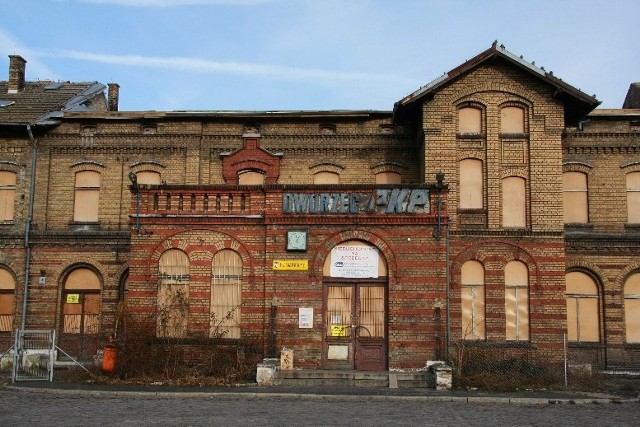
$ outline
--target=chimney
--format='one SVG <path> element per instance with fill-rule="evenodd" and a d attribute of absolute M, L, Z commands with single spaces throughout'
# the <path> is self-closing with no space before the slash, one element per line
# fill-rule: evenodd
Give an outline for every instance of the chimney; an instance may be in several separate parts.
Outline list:
<path fill-rule="evenodd" d="M 108 111 L 118 111 L 119 95 L 119 85 L 116 83 L 108 83 Z"/>
<path fill-rule="evenodd" d="M 9 72 L 8 93 L 13 94 L 17 93 L 24 88 L 25 82 L 26 60 L 18 55 L 9 55 L 10 61 L 9 68 Z"/>

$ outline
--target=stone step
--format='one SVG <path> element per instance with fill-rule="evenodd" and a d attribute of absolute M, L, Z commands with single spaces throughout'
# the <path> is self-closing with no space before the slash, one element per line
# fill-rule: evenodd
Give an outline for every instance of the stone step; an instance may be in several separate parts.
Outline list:
<path fill-rule="evenodd" d="M 293 386 L 338 386 L 361 387 L 375 387 L 424 388 L 428 387 L 428 383 L 427 372 L 391 372 L 383 371 L 379 372 L 351 371 L 319 370 L 310 369 L 308 370 L 277 370 L 274 379 L 274 385 Z"/>

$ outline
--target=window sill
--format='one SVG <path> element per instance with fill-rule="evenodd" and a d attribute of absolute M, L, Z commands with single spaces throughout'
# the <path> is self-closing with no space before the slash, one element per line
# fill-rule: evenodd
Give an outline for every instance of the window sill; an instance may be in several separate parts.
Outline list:
<path fill-rule="evenodd" d="M 70 221 L 68 224 L 70 229 L 74 231 L 96 231 L 101 229 L 101 227 L 99 222 L 84 222 Z"/>

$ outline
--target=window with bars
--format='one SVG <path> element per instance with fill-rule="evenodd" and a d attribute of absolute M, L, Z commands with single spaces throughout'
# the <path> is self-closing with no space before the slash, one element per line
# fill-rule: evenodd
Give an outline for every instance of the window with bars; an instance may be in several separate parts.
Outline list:
<path fill-rule="evenodd" d="M 189 303 L 188 299 L 189 283 L 189 263 L 188 256 L 182 251 L 178 249 L 171 249 L 164 252 L 160 258 L 159 263 L 159 284 L 157 330 L 157 336 L 168 338 L 185 337 L 187 333 Z"/>
<path fill-rule="evenodd" d="M 506 329 L 506 340 L 513 341 L 518 341 L 529 340 L 529 291 L 528 268 L 523 262 L 517 261 L 510 261 L 505 267 L 505 307 Z"/>
<path fill-rule="evenodd" d="M 464 263 L 461 270 L 461 304 L 462 326 L 462 337 L 466 340 L 480 340 L 485 339 L 485 299 L 484 266 L 478 261 L 471 260 Z"/>
<path fill-rule="evenodd" d="M 367 286 L 359 288 L 359 333 L 361 337 L 380 338 L 384 338 L 385 334 L 384 322 L 385 318 L 385 288 L 378 286 Z"/>
<path fill-rule="evenodd" d="M 242 268 L 242 260 L 239 254 L 229 249 L 224 249 L 215 254 L 212 264 L 212 268 L 210 328 L 210 337 L 220 337 L 237 339 L 241 338 Z"/>

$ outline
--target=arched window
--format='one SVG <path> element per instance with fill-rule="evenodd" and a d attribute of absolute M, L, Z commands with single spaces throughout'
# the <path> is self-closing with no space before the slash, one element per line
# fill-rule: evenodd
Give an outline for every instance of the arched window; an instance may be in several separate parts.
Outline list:
<path fill-rule="evenodd" d="M 522 261 L 511 261 L 505 265 L 505 308 L 506 330 L 506 340 L 529 340 L 529 285 L 528 268 Z"/>
<path fill-rule="evenodd" d="M 464 159 L 459 162 L 460 174 L 460 196 L 459 204 L 461 209 L 479 209 L 483 208 L 483 164 L 481 160 L 475 159 Z"/>
<path fill-rule="evenodd" d="M 599 342 L 599 305 L 598 288 L 594 280 L 587 274 L 580 272 L 571 272 L 566 275 L 567 326 L 568 341 L 577 342 Z"/>
<path fill-rule="evenodd" d="M 257 171 L 246 170 L 238 172 L 238 185 L 263 185 L 265 180 L 265 174 Z"/>
<path fill-rule="evenodd" d="M 502 180 L 502 213 L 503 227 L 526 227 L 526 184 L 524 179 L 520 177 L 507 177 Z"/>
<path fill-rule="evenodd" d="M 240 339 L 241 335 L 242 274 L 242 260 L 239 254 L 232 250 L 224 249 L 215 254 L 212 265 L 211 300 L 210 304 L 211 312 L 210 336 L 215 337 Z"/>
<path fill-rule="evenodd" d="M 525 111 L 522 107 L 509 106 L 501 108 L 501 133 L 510 134 L 520 134 L 525 133 Z"/>
<path fill-rule="evenodd" d="M 15 295 L 15 281 L 13 275 L 5 269 L 0 268 L 0 332 L 9 332 L 13 331 Z"/>
<path fill-rule="evenodd" d="M 462 324 L 462 335 L 464 340 L 478 340 L 485 339 L 485 286 L 484 279 L 485 273 L 483 265 L 477 261 L 470 260 L 463 264 L 461 270 L 461 302 Z"/>
<path fill-rule="evenodd" d="M 137 183 L 140 185 L 157 185 L 161 184 L 161 174 L 155 171 L 145 170 L 136 173 L 137 179 Z"/>
<path fill-rule="evenodd" d="M 314 173 L 314 184 L 340 184 L 340 176 L 338 173 L 326 171 L 321 172 Z"/>
<path fill-rule="evenodd" d="M 100 191 L 100 173 L 93 171 L 81 171 L 76 173 L 75 178 L 75 190 L 74 213 L 73 217 L 74 221 L 83 222 L 98 222 L 99 195 Z"/>
<path fill-rule="evenodd" d="M 626 175 L 627 201 L 627 206 L 628 216 L 627 223 L 637 224 L 640 223 L 640 172 L 631 172 Z"/>
<path fill-rule="evenodd" d="M 100 283 L 100 279 L 90 268 L 77 268 L 68 275 L 65 280 L 63 298 L 63 332 L 71 334 L 97 334 L 99 330 L 100 302 L 101 298 L 100 291 L 101 287 Z"/>
<path fill-rule="evenodd" d="M 563 175 L 563 190 L 564 212 L 564 223 L 588 223 L 588 200 L 587 175 L 580 172 L 565 172 Z"/>
<path fill-rule="evenodd" d="M 189 261 L 187 256 L 183 251 L 176 249 L 171 249 L 164 252 L 160 258 L 159 263 L 159 278 L 160 282 L 159 287 L 158 304 L 157 335 L 160 337 L 186 337 L 189 306 L 188 296 L 189 278 Z"/>
<path fill-rule="evenodd" d="M 380 172 L 375 174 L 375 180 L 376 184 L 401 184 L 401 174 L 396 172 L 387 171 L 385 172 Z"/>
<path fill-rule="evenodd" d="M 16 189 L 16 173 L 9 171 L 0 171 L 0 222 L 7 221 L 13 221 L 14 217 L 14 212 Z"/>
<path fill-rule="evenodd" d="M 458 134 L 482 134 L 482 110 L 478 108 L 474 107 L 465 107 L 458 109 Z"/>
<path fill-rule="evenodd" d="M 624 288 L 625 321 L 626 339 L 626 343 L 640 343 L 640 273 L 636 273 L 629 277 L 626 282 Z"/>

